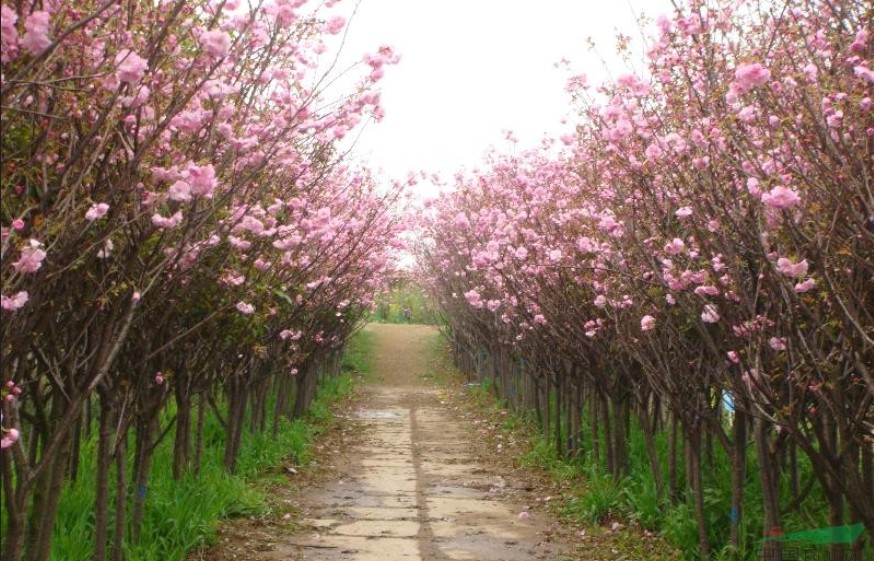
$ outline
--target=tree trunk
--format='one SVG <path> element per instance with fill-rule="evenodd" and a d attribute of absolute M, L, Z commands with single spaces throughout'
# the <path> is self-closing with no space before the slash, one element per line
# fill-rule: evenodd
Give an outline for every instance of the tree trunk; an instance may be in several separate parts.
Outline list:
<path fill-rule="evenodd" d="M 730 542 L 735 559 L 741 559 L 742 555 L 741 532 L 743 517 L 743 494 L 746 475 L 747 418 L 746 412 L 736 408 L 734 413 L 731 467 L 731 507 L 730 518 L 731 522 L 730 535 Z"/>
<path fill-rule="evenodd" d="M 116 490 L 115 515 L 111 557 L 113 561 L 123 561 L 126 516 L 127 510 L 127 472 L 126 468 L 127 460 L 127 433 L 118 436 L 118 444 L 115 452 L 116 474 Z"/>
<path fill-rule="evenodd" d="M 654 439 L 654 431 L 649 414 L 645 406 L 641 405 L 639 411 L 639 416 L 648 458 L 656 486 L 657 497 L 660 501 L 664 496 L 664 478 Z"/>
<path fill-rule="evenodd" d="M 777 460 L 770 447 L 770 439 L 765 421 L 759 417 L 753 421 L 755 441 L 758 459 L 763 498 L 764 514 L 764 536 L 773 536 L 781 534 L 778 486 Z M 776 540 L 767 540 L 763 543 L 762 556 L 763 561 L 781 561 L 781 551 L 780 542 Z"/>
<path fill-rule="evenodd" d="M 601 421 L 603 424 L 605 456 L 606 458 L 606 473 L 613 475 L 616 473 L 615 469 L 616 467 L 613 442 L 614 440 L 612 432 L 613 430 L 609 410 L 609 403 L 605 396 L 599 395 L 598 399 L 601 416 Z"/>
<path fill-rule="evenodd" d="M 691 484 L 698 526 L 699 554 L 701 560 L 706 561 L 710 559 L 710 545 L 708 531 L 707 514 L 705 509 L 701 459 L 702 459 L 701 449 L 702 437 L 700 430 L 700 425 L 689 427 L 687 438 L 689 469 L 688 478 Z"/>
<path fill-rule="evenodd" d="M 613 440 L 613 454 L 614 458 L 613 475 L 614 479 L 618 481 L 628 474 L 628 460 L 627 445 L 629 405 L 627 399 L 620 397 L 612 399 L 614 415 Z"/>
<path fill-rule="evenodd" d="M 49 558 L 55 523 L 60 503 L 60 499 L 70 459 L 71 445 L 71 439 L 67 438 L 56 448 L 54 457 L 41 476 L 39 502 L 35 497 L 29 522 L 27 553 L 27 561 L 45 561 Z M 58 420 L 64 413 L 59 406 L 57 416 Z"/>
<path fill-rule="evenodd" d="M 231 474 L 235 471 L 245 420 L 245 413 L 248 394 L 245 383 L 236 378 L 231 384 L 228 396 L 227 438 L 223 464 L 226 470 Z"/>
<path fill-rule="evenodd" d="M 69 466 L 69 481 L 74 482 L 78 479 L 79 466 L 81 451 L 82 427 L 82 422 L 81 419 L 74 425 L 72 436 L 72 448 Z"/>
<path fill-rule="evenodd" d="M 680 493 L 679 476 L 677 467 L 678 457 L 678 420 L 676 415 L 671 412 L 671 434 L 669 442 L 669 450 L 668 454 L 669 458 L 668 473 L 670 496 L 671 503 L 675 505 L 680 501 Z"/>
<path fill-rule="evenodd" d="M 116 420 L 115 408 L 106 392 L 101 392 L 96 474 L 95 499 L 94 561 L 105 561 L 107 557 L 107 550 L 109 515 L 109 474 L 112 458 L 113 427 Z"/>
<path fill-rule="evenodd" d="M 564 381 L 558 372 L 554 371 L 553 374 L 556 378 L 555 417 L 555 431 L 556 455 L 558 458 L 562 458 L 564 448 L 562 440 L 562 419 L 563 389 Z"/>
<path fill-rule="evenodd" d="M 199 476 L 201 472 L 204 443 L 204 427 L 207 408 L 207 402 L 206 391 L 201 391 L 197 396 L 197 415 L 194 460 L 193 471 L 195 476 Z"/>
<path fill-rule="evenodd" d="M 153 441 L 157 426 L 157 417 L 151 415 L 150 418 L 141 418 L 137 420 L 136 427 L 135 457 L 133 482 L 134 487 L 133 508 L 131 525 L 132 539 L 133 543 L 138 543 L 141 535 L 141 525 L 144 517 L 147 494 L 154 448 Z"/>
<path fill-rule="evenodd" d="M 592 465 L 596 467 L 600 465 L 600 447 L 599 424 L 599 398 L 597 392 L 592 388 L 590 388 L 590 396 L 589 400 L 590 410 L 590 438 L 592 449 Z"/>
<path fill-rule="evenodd" d="M 13 447 L 0 451 L 0 461 L 2 461 L 2 476 L 3 494 L 6 504 L 5 530 L 3 534 L 3 559 L 9 559 L 16 560 L 21 558 L 25 526 L 24 522 L 25 516 L 25 505 L 18 501 L 18 497 L 14 491 L 13 476 Z"/>
<path fill-rule="evenodd" d="M 281 419 L 285 415 L 287 408 L 288 396 L 290 389 L 290 376 L 284 372 L 280 372 L 275 379 L 274 384 L 276 387 L 276 400 L 275 398 L 273 417 L 271 423 L 271 432 L 274 437 L 278 435 Z"/>
<path fill-rule="evenodd" d="M 173 478 L 178 481 L 188 471 L 190 459 L 191 408 L 191 395 L 185 388 L 179 387 L 175 393 L 175 397 L 177 406 L 176 421 L 176 429 L 174 445 L 173 466 Z"/>

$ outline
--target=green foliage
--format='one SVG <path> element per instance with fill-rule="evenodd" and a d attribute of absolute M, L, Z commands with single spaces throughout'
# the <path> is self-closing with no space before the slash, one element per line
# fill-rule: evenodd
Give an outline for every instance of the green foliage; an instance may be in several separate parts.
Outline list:
<path fill-rule="evenodd" d="M 565 513 L 576 519 L 591 523 L 602 524 L 610 518 L 616 517 L 624 507 L 623 500 L 623 488 L 620 482 L 615 482 L 609 475 L 592 472 L 586 479 L 583 493 L 569 500 L 565 506 Z"/>
<path fill-rule="evenodd" d="M 362 375 L 366 381 L 373 373 L 373 367 L 372 360 L 375 343 L 374 334 L 366 329 L 363 329 L 356 332 L 350 340 L 345 349 L 341 365 L 341 370 L 345 373 L 351 374 L 354 373 Z"/>
<path fill-rule="evenodd" d="M 434 325 L 438 323 L 436 308 L 431 302 L 429 297 L 422 287 L 406 279 L 398 279 L 392 285 L 388 292 L 380 295 L 376 298 L 376 309 L 371 315 L 371 321 L 382 323 L 414 323 Z M 406 307 L 411 311 L 411 320 L 407 320 L 403 312 Z"/>

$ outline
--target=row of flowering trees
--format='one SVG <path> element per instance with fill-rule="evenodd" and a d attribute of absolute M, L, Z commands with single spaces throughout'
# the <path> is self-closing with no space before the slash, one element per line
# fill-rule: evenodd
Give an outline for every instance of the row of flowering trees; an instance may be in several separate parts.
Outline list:
<path fill-rule="evenodd" d="M 766 531 L 779 527 L 783 510 L 792 502 L 780 491 L 781 474 L 798 451 L 812 462 L 834 525 L 859 521 L 874 532 L 874 101 L 874 8 L 869 2 L 812 0 L 773 2 L 688 0 L 670 17 L 660 18 L 645 75 L 627 74 L 593 91 L 581 75 L 568 82 L 581 114 L 575 134 L 562 138 L 564 147 L 490 159 L 479 172 L 457 176 L 455 188 L 434 202 L 423 221 L 428 239 L 419 252 L 423 274 L 445 313 L 462 367 L 490 375 L 511 404 L 537 411 L 547 432 L 556 431 L 556 445 L 572 454 L 585 444 L 617 479 L 628 469 L 625 437 L 633 415 L 644 431 L 652 470 L 662 498 L 678 501 L 676 451 L 678 435 L 683 438 L 688 496 L 698 514 L 700 558 L 711 557 L 701 448 L 723 445 L 732 463 L 731 545 L 741 549 L 744 497 L 749 444 L 756 448 Z M 652 438 L 658 430 L 673 434 L 670 466 L 662 466 Z M 580 433 L 582 416 L 590 414 L 592 435 Z M 800 501 L 806 492 L 793 480 L 793 496 Z"/>
<path fill-rule="evenodd" d="M 399 187 L 379 190 L 368 172 L 347 166 L 337 143 L 363 119 L 382 114 L 376 83 L 397 57 L 385 46 L 351 70 L 361 75 L 342 97 L 325 98 L 334 73 L 324 70 L 325 36 L 343 32 L 344 18 L 308 9 L 304 0 L 155 0 L 3 2 L 0 29 L 2 125 L 2 317 L 0 357 L 3 381 L 2 425 L 3 559 L 47 560 L 62 486 L 78 474 L 84 435 L 96 426 L 95 560 L 122 558 L 126 542 L 138 540 L 154 448 L 172 427 L 176 478 L 199 467 L 203 410 L 224 402 L 225 468 L 234 470 L 246 418 L 255 430 L 276 430 L 280 418 L 305 412 L 320 372 L 335 368 L 338 353 L 368 308 L 397 249 Z M 170 403 L 173 427 L 165 425 Z"/>

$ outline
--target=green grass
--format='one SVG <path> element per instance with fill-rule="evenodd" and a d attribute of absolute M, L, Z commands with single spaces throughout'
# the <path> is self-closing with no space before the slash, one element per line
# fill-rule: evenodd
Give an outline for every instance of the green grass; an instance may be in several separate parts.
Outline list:
<path fill-rule="evenodd" d="M 172 478 L 173 429 L 155 451 L 140 542 L 125 544 L 125 559 L 137 561 L 183 560 L 191 550 L 215 542 L 219 520 L 243 516 L 261 516 L 271 513 L 270 484 L 277 482 L 278 467 L 288 463 L 305 466 L 311 461 L 314 439 L 332 423 L 331 404 L 349 395 L 353 389 L 353 375 L 370 373 L 373 335 L 360 330 L 352 339 L 343 358 L 341 376 L 323 381 L 306 417 L 292 421 L 281 419 L 278 434 L 249 432 L 244 435 L 236 472 L 228 475 L 222 467 L 224 431 L 211 410 L 205 417 L 202 468 L 199 476 L 187 475 L 177 481 Z M 94 493 L 95 441 L 91 439 L 83 443 L 83 453 L 79 480 L 66 485 L 62 492 L 60 512 L 54 532 L 51 561 L 88 561 L 93 557 Z"/>
<path fill-rule="evenodd" d="M 434 325 L 438 322 L 438 315 L 429 297 L 422 287 L 412 282 L 404 280 L 400 280 L 395 282 L 390 291 L 376 297 L 376 308 L 369 319 L 374 322 L 385 323 L 418 323 Z M 412 313 L 410 322 L 404 317 L 403 312 L 405 308 L 409 308 Z"/>
<path fill-rule="evenodd" d="M 371 332 L 365 329 L 361 329 L 355 333 L 347 345 L 344 354 L 341 365 L 341 369 L 344 373 L 361 375 L 365 380 L 369 380 L 373 374 L 373 351 L 375 344 L 375 335 Z"/>

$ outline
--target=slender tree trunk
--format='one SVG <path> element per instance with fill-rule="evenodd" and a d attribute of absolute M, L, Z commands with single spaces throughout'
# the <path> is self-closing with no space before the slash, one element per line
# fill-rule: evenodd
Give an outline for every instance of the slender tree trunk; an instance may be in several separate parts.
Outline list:
<path fill-rule="evenodd" d="M 13 483 L 13 467 L 12 447 L 0 451 L 0 461 L 2 461 L 2 476 L 3 494 L 6 504 L 5 526 L 3 534 L 3 559 L 20 560 L 23 546 L 24 522 L 25 507 L 17 499 Z"/>
<path fill-rule="evenodd" d="M 174 444 L 173 467 L 173 478 L 178 481 L 188 471 L 190 460 L 191 407 L 191 394 L 187 389 L 180 387 L 175 393 L 175 397 L 177 406 L 176 421 L 176 430 Z"/>
<path fill-rule="evenodd" d="M 600 447 L 599 422 L 599 397 L 597 392 L 594 388 L 590 388 L 589 396 L 590 408 L 590 440 L 592 444 L 592 465 L 599 466 L 601 458 Z"/>
<path fill-rule="evenodd" d="M 741 531 L 743 519 L 743 494 L 746 475 L 747 418 L 746 413 L 739 409 L 735 409 L 732 429 L 733 433 L 731 468 L 731 514 L 730 544 L 733 549 L 735 558 L 739 560 L 742 556 Z"/>
<path fill-rule="evenodd" d="M 40 482 L 39 501 L 32 505 L 31 518 L 28 524 L 30 528 L 28 537 L 27 554 L 28 561 L 45 561 L 49 558 L 55 523 L 60 503 L 60 498 L 69 464 L 72 445 L 71 438 L 63 440 L 55 451 L 54 458 L 50 459 L 50 464 L 44 471 Z M 61 407 L 57 407 L 57 420 L 67 412 Z M 53 403 L 53 418 L 55 407 Z"/>
<path fill-rule="evenodd" d="M 701 560 L 706 561 L 710 559 L 710 544 L 708 532 L 707 514 L 704 503 L 704 494 L 701 461 L 702 457 L 701 450 L 702 437 L 699 426 L 690 427 L 687 437 L 689 468 L 688 478 L 691 484 L 698 526 L 699 554 Z"/>
<path fill-rule="evenodd" d="M 669 443 L 669 450 L 668 454 L 669 458 L 668 473 L 671 504 L 677 505 L 680 499 L 678 464 L 678 420 L 676 415 L 671 412 L 671 433 Z"/>
<path fill-rule="evenodd" d="M 874 497 L 874 451 L 870 445 L 864 444 L 860 448 L 862 472 L 863 474 L 863 496 Z M 867 536 L 861 536 L 854 545 L 854 560 L 862 560 L 862 555 L 866 545 L 866 539 L 870 544 L 874 535 L 869 528 Z M 860 516 L 856 508 L 853 508 L 854 518 L 854 522 L 860 520 Z M 874 542 L 870 547 L 874 550 Z"/>
<path fill-rule="evenodd" d="M 543 409 L 544 413 L 543 430 L 544 439 L 548 442 L 551 434 L 551 422 L 552 418 L 551 409 L 551 401 L 550 394 L 551 390 L 550 381 L 545 375 L 542 386 L 543 388 L 542 396 L 543 394 Z"/>
<path fill-rule="evenodd" d="M 227 423 L 228 425 L 228 433 L 225 450 L 224 459 L 224 467 L 230 474 L 235 471 L 242 435 L 245 419 L 246 406 L 248 394 L 245 384 L 239 380 L 234 380 L 230 386 Z"/>
<path fill-rule="evenodd" d="M 653 474 L 656 486 L 657 497 L 660 501 L 664 496 L 665 487 L 664 478 L 660 461 L 655 445 L 654 433 L 649 414 L 645 407 L 641 406 L 639 412 L 639 416 L 642 430 L 644 437 L 644 441 L 651 470 Z"/>
<path fill-rule="evenodd" d="M 201 472 L 204 443 L 204 430 L 205 418 L 208 406 L 207 402 L 206 391 L 202 391 L 197 394 L 197 410 L 196 433 L 195 441 L 194 462 L 193 471 L 195 476 L 199 476 Z"/>
<path fill-rule="evenodd" d="M 154 446 L 153 442 L 154 436 L 157 431 L 157 417 L 152 415 L 147 418 L 139 418 L 136 424 L 135 461 L 133 483 L 134 487 L 133 506 L 131 525 L 131 538 L 134 543 L 138 543 L 141 536 L 141 527 L 145 512 L 145 506 L 147 497 Z"/>
<path fill-rule="evenodd" d="M 627 399 L 620 397 L 613 399 L 614 421 L 613 437 L 614 467 L 613 476 L 617 481 L 624 477 L 628 474 L 628 460 L 627 445 L 629 405 Z"/>
<path fill-rule="evenodd" d="M 118 445 L 115 453 L 116 473 L 116 490 L 115 515 L 111 557 L 113 561 L 123 561 L 126 518 L 128 498 L 127 477 L 127 433 L 118 436 Z"/>
<path fill-rule="evenodd" d="M 563 389 L 563 380 L 559 372 L 554 371 L 554 376 L 556 377 L 555 420 L 555 433 L 556 453 L 559 458 L 563 456 L 562 427 L 562 419 Z"/>
<path fill-rule="evenodd" d="M 758 417 L 754 421 L 754 434 L 758 459 L 763 498 L 764 514 L 764 536 L 776 535 L 780 530 L 780 513 L 779 508 L 777 460 L 770 447 L 770 439 L 765 421 Z M 762 549 L 762 561 L 781 561 L 781 551 L 780 542 L 776 540 L 765 540 Z"/>
<path fill-rule="evenodd" d="M 285 414 L 287 407 L 288 396 L 290 383 L 290 377 L 285 372 L 281 372 L 277 376 L 274 383 L 276 387 L 276 399 L 274 405 L 274 412 L 271 424 L 271 432 L 274 437 L 278 434 L 280 423 L 282 418 Z"/>
<path fill-rule="evenodd" d="M 79 466 L 81 451 L 82 427 L 82 422 L 80 418 L 73 429 L 72 438 L 71 436 L 72 443 L 71 444 L 72 448 L 69 466 L 69 481 L 74 482 L 78 479 Z"/>
<path fill-rule="evenodd" d="M 107 551 L 109 516 L 109 475 L 112 458 L 113 427 L 116 421 L 115 408 L 106 392 L 101 392 L 96 474 L 95 499 L 94 561 L 105 561 L 107 557 Z"/>
<path fill-rule="evenodd" d="M 599 394 L 599 401 L 601 417 L 601 421 L 603 425 L 605 454 L 606 460 L 606 472 L 615 476 L 616 471 L 616 467 L 614 451 L 613 423 L 611 421 L 609 410 L 609 404 L 607 398 Z"/>

